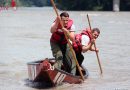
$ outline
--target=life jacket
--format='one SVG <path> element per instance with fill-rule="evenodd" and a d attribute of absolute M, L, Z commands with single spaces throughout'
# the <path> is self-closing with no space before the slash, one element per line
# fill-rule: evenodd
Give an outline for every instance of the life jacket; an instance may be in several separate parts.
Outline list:
<path fill-rule="evenodd" d="M 59 22 L 56 32 L 53 33 L 51 37 L 50 41 L 53 42 L 60 44 L 66 44 L 67 42 L 67 41 L 65 37 L 64 32 L 61 30 L 62 28 L 60 24 Z M 74 22 L 70 19 L 69 19 L 67 27 L 64 27 L 68 30 L 70 30 L 73 23 Z"/>
<path fill-rule="evenodd" d="M 92 36 L 91 34 L 91 30 L 87 28 L 87 29 L 82 31 L 80 34 L 76 34 L 75 36 L 75 40 L 72 44 L 73 48 L 74 49 L 76 53 L 81 53 L 82 51 L 82 46 L 81 41 L 82 35 L 87 35 L 90 39 L 91 42 Z M 90 43 L 90 42 L 89 42 L 89 43 Z"/>
<path fill-rule="evenodd" d="M 13 0 L 11 2 L 11 6 L 14 7 L 16 7 L 16 2 Z"/>

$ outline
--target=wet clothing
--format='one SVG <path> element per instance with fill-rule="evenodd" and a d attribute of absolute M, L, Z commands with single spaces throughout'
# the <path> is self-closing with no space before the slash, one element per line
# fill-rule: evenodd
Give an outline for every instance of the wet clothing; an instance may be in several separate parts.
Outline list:
<path fill-rule="evenodd" d="M 52 53 L 56 60 L 56 63 L 54 64 L 55 68 L 61 69 L 62 67 L 60 66 L 64 65 L 64 67 L 65 71 L 66 71 L 73 74 L 74 76 L 76 72 L 76 64 L 73 59 L 72 56 L 72 52 L 71 54 L 70 49 L 68 45 L 67 46 L 67 41 L 65 37 L 64 33 L 61 29 L 61 28 L 60 24 L 59 24 L 56 30 L 57 31 L 53 33 L 50 40 L 51 47 Z M 74 32 L 74 28 L 73 21 L 71 20 L 68 21 L 68 26 L 64 28 L 67 28 L 70 32 Z"/>
<path fill-rule="evenodd" d="M 82 46 L 87 46 L 90 42 L 92 38 L 91 33 L 91 32 L 88 28 L 87 30 L 83 30 L 80 34 L 75 35 L 75 42 L 73 42 L 73 48 L 76 54 L 76 57 L 80 66 L 81 66 L 84 59 L 84 57 L 82 53 Z"/>
<path fill-rule="evenodd" d="M 57 62 L 53 65 L 57 68 L 59 69 L 63 68 L 61 66 L 63 65 L 64 66 L 63 69 L 69 73 L 72 73 L 74 76 L 76 72 L 76 64 L 74 60 L 73 61 L 73 57 L 69 47 L 68 44 L 61 45 L 56 43 L 50 42 L 53 55 L 55 57 L 56 61 Z"/>
<path fill-rule="evenodd" d="M 67 44 L 67 40 L 66 39 L 63 31 L 61 30 L 62 28 L 60 24 L 59 23 L 57 29 L 56 27 L 56 32 L 53 33 L 50 40 L 52 41 L 50 42 L 54 42 L 60 44 Z M 69 19 L 67 27 L 65 27 L 66 29 L 72 32 L 74 28 L 73 21 L 70 19 Z"/>
<path fill-rule="evenodd" d="M 82 33 L 78 34 L 75 35 L 75 42 L 73 42 L 73 47 L 76 53 L 81 53 L 82 51 L 82 46 L 84 45 L 85 46 L 89 44 L 92 38 L 92 37 L 89 30 L 83 30 Z"/>

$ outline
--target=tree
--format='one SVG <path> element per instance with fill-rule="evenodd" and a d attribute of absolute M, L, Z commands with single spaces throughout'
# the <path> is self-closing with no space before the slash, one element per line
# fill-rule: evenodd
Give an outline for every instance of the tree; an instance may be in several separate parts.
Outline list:
<path fill-rule="evenodd" d="M 56 0 L 57 5 L 59 9 L 68 10 L 112 10 L 112 0 Z"/>
<path fill-rule="evenodd" d="M 0 6 L 5 6 L 6 2 L 6 0 L 0 0 Z"/>

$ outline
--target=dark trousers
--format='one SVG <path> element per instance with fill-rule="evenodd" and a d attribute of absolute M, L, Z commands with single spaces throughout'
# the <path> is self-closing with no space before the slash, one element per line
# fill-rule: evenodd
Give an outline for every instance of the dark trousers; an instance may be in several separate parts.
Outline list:
<path fill-rule="evenodd" d="M 83 57 L 82 53 L 76 53 L 76 57 L 78 61 L 80 67 L 82 64 L 84 59 L 84 55 Z M 80 75 L 78 68 L 76 68 L 76 75 Z"/>
<path fill-rule="evenodd" d="M 51 43 L 51 48 L 54 58 L 55 56 L 56 61 L 55 65 L 54 63 L 55 68 L 61 69 L 62 67 L 60 66 L 64 65 L 64 70 L 68 72 L 73 74 L 74 75 L 76 71 L 76 64 L 73 59 L 72 54 L 70 51 L 70 49 L 68 45 L 67 44 L 61 45 L 60 45 L 56 43 L 51 42 L 50 45 Z"/>
<path fill-rule="evenodd" d="M 81 54 L 83 53 L 76 53 L 76 57 L 80 66 L 82 65 L 84 58 L 85 57 Z"/>

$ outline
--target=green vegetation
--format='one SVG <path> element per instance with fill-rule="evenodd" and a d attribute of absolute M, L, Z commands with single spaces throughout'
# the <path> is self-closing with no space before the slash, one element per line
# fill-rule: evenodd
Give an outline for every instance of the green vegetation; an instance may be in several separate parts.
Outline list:
<path fill-rule="evenodd" d="M 60 9 L 69 10 L 112 10 L 112 0 L 57 0 L 57 5 Z"/>
<path fill-rule="evenodd" d="M 112 11 L 113 7 L 113 0 L 54 0 L 58 8 L 64 10 L 86 10 L 101 11 Z M 50 5 L 50 0 L 15 0 L 17 4 L 17 6 L 20 6 L 18 7 L 22 6 L 25 7 L 23 6 L 30 7 L 34 6 L 37 7 L 50 6 L 51 4 Z M 120 10 L 126 11 L 130 11 L 130 0 L 120 0 Z M 0 0 L 0 6 L 9 6 L 11 1 L 12 0 Z"/>
<path fill-rule="evenodd" d="M 49 5 L 48 2 L 48 0 L 15 0 L 17 4 L 17 6 L 21 6 L 30 7 L 32 6 L 41 7 Z M 8 7 L 11 3 L 10 4 L 11 0 L 0 0 L 0 6 L 7 6 L 8 4 Z"/>

